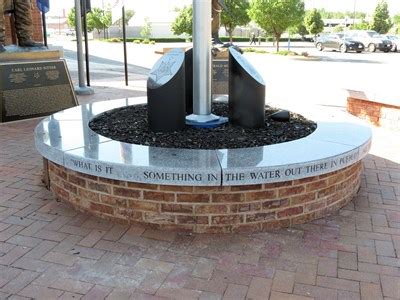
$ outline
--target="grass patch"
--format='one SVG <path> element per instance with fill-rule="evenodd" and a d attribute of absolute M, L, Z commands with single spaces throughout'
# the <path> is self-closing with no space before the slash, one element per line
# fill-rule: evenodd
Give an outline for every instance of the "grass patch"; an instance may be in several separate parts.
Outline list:
<path fill-rule="evenodd" d="M 301 52 L 300 54 L 296 52 L 287 50 L 283 50 L 270 52 L 263 49 L 251 48 L 250 46 L 249 48 L 245 48 L 244 47 L 243 52 L 249 53 L 268 54 L 272 54 L 284 56 L 300 56 L 307 57 L 309 56 L 308 52 Z"/>
<path fill-rule="evenodd" d="M 265 54 L 269 53 L 269 52 L 263 49 L 259 49 L 253 48 L 249 47 L 251 48 L 244 48 L 243 51 L 245 52 L 252 53 Z"/>

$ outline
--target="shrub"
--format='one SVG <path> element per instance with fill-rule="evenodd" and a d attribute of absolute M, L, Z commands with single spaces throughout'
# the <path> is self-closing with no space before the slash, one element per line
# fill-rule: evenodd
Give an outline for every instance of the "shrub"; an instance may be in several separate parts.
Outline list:
<path fill-rule="evenodd" d="M 248 48 L 244 48 L 243 51 L 244 52 L 252 53 L 265 54 L 270 53 L 267 51 L 262 49 Z"/>
<path fill-rule="evenodd" d="M 133 40 L 133 43 L 136 44 L 140 44 L 141 42 L 141 40 Z"/>
<path fill-rule="evenodd" d="M 276 54 L 286 56 L 295 56 L 299 55 L 295 52 L 286 50 L 282 50 L 280 51 L 274 52 L 274 54 Z"/>

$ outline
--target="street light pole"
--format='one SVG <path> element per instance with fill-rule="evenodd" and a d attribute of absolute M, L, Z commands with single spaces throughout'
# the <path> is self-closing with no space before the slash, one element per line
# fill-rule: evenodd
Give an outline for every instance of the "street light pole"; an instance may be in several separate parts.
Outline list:
<path fill-rule="evenodd" d="M 353 15 L 353 27 L 355 23 L 355 19 L 356 5 L 356 0 L 354 0 Z"/>

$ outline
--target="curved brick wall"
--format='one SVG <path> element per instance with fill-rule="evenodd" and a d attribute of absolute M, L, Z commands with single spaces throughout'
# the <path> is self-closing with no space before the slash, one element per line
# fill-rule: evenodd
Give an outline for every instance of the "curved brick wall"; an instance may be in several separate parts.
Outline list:
<path fill-rule="evenodd" d="M 112 180 L 96 177 L 72 171 L 53 163 L 49 161 L 48 166 L 51 189 L 58 198 L 73 205 L 76 209 L 114 221 L 145 224 L 162 229 L 170 229 L 183 230 L 201 233 L 219 233 L 257 231 L 290 226 L 296 224 L 305 223 L 328 215 L 336 211 L 352 200 L 360 187 L 361 161 L 341 170 L 323 175 L 297 180 L 279 183 L 244 186 L 216 187 L 168 186 L 136 183 Z"/>

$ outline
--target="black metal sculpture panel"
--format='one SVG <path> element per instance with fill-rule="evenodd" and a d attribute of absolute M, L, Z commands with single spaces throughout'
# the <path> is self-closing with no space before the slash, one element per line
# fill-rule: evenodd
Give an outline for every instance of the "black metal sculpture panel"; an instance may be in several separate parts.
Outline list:
<path fill-rule="evenodd" d="M 189 48 L 185 53 L 185 79 L 186 107 L 186 111 L 187 115 L 189 115 L 193 113 L 193 48 Z"/>
<path fill-rule="evenodd" d="M 183 49 L 173 49 L 158 60 L 151 71 L 147 82 L 148 104 L 148 121 L 150 129 L 155 132 L 169 132 L 183 130 L 185 126 L 186 111 L 185 106 L 186 97 L 185 90 L 185 55 Z"/>
<path fill-rule="evenodd" d="M 258 128 L 264 126 L 265 120 L 265 85 L 264 81 L 260 75 L 255 69 L 238 51 L 231 47 L 229 51 L 229 118 L 231 123 L 250 128 Z"/>

